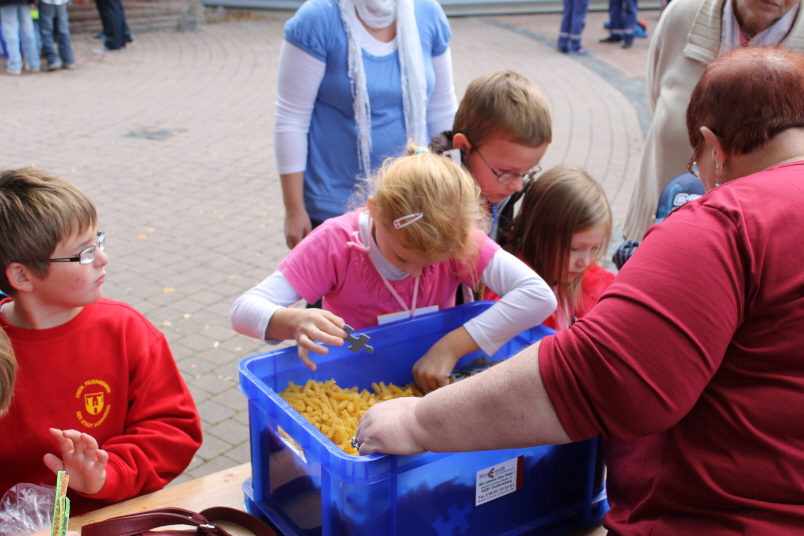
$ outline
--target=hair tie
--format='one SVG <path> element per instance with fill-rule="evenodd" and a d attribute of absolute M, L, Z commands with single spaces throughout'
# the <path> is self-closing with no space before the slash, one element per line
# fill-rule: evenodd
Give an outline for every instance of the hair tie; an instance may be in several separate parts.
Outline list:
<path fill-rule="evenodd" d="M 396 229 L 400 229 L 417 221 L 423 217 L 423 212 L 410 214 L 399 218 L 393 221 L 393 224 Z"/>
<path fill-rule="evenodd" d="M 415 155 L 421 153 L 430 153 L 429 149 L 428 149 L 424 147 L 416 147 L 418 148 L 414 149 L 413 155 Z"/>

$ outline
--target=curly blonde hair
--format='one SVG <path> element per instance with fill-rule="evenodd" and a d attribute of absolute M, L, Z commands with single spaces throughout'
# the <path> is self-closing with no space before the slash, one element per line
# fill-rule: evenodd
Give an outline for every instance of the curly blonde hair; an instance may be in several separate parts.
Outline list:
<path fill-rule="evenodd" d="M 456 257 L 468 262 L 477 254 L 477 240 L 472 238 L 475 234 L 483 234 L 489 228 L 488 217 L 481 203 L 481 193 L 476 183 L 467 171 L 447 158 L 430 153 L 428 149 L 409 143 L 406 156 L 388 159 L 374 177 L 366 180 L 358 191 L 355 204 L 363 205 L 369 196 L 374 196 L 376 211 L 375 222 L 394 234 L 403 246 L 431 259 L 440 261 Z M 399 229 L 394 228 L 393 221 L 418 212 L 423 214 L 422 218 Z"/>

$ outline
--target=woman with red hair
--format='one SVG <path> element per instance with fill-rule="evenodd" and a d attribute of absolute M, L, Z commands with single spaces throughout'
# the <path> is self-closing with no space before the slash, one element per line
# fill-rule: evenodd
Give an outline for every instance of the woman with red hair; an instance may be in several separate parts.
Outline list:
<path fill-rule="evenodd" d="M 481 374 L 438 390 L 421 399 L 407 398 L 377 404 L 361 419 L 357 435 L 361 453 L 411 454 L 426 451 L 469 451 L 567 443 L 599 436 L 629 441 L 650 437 L 642 478 L 651 480 L 643 493 L 617 503 L 603 520 L 611 534 L 626 536 L 675 536 L 800 535 L 804 526 L 804 334 L 804 248 L 800 246 L 804 214 L 804 56 L 774 47 L 743 47 L 710 63 L 694 90 L 687 114 L 687 132 L 694 153 L 688 168 L 699 176 L 709 192 L 677 209 L 654 227 L 595 307 L 577 323 Z M 605 457 L 611 474 L 632 470 L 633 456 Z"/>

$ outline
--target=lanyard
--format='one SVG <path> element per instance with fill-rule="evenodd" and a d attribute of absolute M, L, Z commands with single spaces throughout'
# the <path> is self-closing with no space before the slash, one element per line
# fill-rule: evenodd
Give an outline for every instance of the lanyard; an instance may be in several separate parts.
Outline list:
<path fill-rule="evenodd" d="M 367 246 L 359 242 L 360 238 L 358 229 L 352 233 L 354 241 L 346 242 L 348 246 L 354 247 L 366 253 L 372 264 L 385 285 L 402 308 L 403 311 L 410 311 L 412 317 L 415 312 L 419 285 L 419 277 L 414 278 L 414 289 L 410 310 L 399 295 L 394 289 L 388 280 L 379 269 L 371 252 L 371 236 L 369 239 L 369 245 Z M 371 229 L 372 222 L 369 218 L 369 229 Z"/>
<path fill-rule="evenodd" d="M 498 217 L 497 206 L 496 202 L 491 204 L 492 218 L 492 227 L 491 231 L 490 236 L 493 240 L 496 240 L 496 236 L 498 224 Z"/>

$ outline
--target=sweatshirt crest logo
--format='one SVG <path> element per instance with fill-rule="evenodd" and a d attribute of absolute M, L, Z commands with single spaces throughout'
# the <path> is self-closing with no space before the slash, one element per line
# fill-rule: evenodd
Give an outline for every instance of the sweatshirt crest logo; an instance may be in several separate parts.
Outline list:
<path fill-rule="evenodd" d="M 94 415 L 98 415 L 104 407 L 104 392 L 98 392 L 96 393 L 84 393 L 84 404 L 86 409 L 89 414 Z"/>
<path fill-rule="evenodd" d="M 75 396 L 80 403 L 81 410 L 76 411 L 76 416 L 81 425 L 87 428 L 94 428 L 100 426 L 106 419 L 111 409 L 111 404 L 107 403 L 107 395 L 110 395 L 111 391 L 109 384 L 102 380 L 96 379 L 92 379 L 84 382 L 78 389 Z"/>

